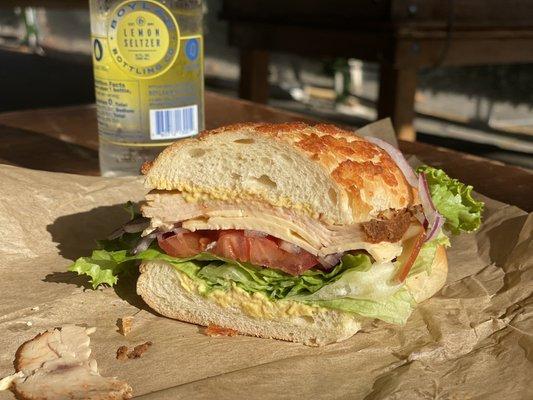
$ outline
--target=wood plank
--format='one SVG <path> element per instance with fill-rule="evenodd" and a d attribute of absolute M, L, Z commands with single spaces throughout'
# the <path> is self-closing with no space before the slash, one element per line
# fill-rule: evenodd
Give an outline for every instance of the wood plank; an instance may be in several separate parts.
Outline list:
<path fill-rule="evenodd" d="M 421 1 L 405 0 L 391 0 L 391 19 L 397 24 L 409 23 L 413 24 L 422 23 L 426 24 L 446 26 L 452 13 L 453 15 L 453 24 L 455 28 L 474 27 L 508 27 L 513 28 L 533 26 L 533 9 L 531 1 L 517 0 L 476 0 L 458 1 L 428 0 Z"/>
<path fill-rule="evenodd" d="M 29 132 L 35 132 L 63 142 L 77 145 L 94 150 L 98 150 L 98 143 L 96 113 L 96 109 L 94 105 L 61 107 L 22 111 L 6 112 L 0 114 L 0 126 L 7 127 Z"/>
<path fill-rule="evenodd" d="M 354 20 L 361 21 L 381 21 L 389 19 L 390 13 L 390 8 L 386 1 L 361 0 L 331 0 L 327 2 L 302 0 L 271 0 L 267 2 L 248 0 L 223 0 L 220 18 L 232 21 L 272 22 L 278 24 L 290 24 L 304 26 L 353 26 Z"/>
<path fill-rule="evenodd" d="M 415 68 L 407 69 L 398 69 L 384 62 L 380 67 L 380 81 L 378 102 L 377 106 L 378 110 L 378 119 L 389 117 L 391 118 L 398 138 L 408 141 L 412 141 L 416 140 L 416 135 L 413 124 L 415 114 L 414 105 L 417 81 L 417 71 Z"/>
<path fill-rule="evenodd" d="M 60 172 L 73 173 L 87 175 L 99 175 L 98 152 L 94 149 L 90 149 L 84 146 L 65 142 L 60 139 L 48 136 L 35 131 L 13 128 L 0 124 L 0 135 L 2 139 L 0 142 L 0 162 L 27 168 L 56 172 Z"/>
<path fill-rule="evenodd" d="M 449 35 L 452 40 L 457 41 L 488 40 L 504 40 L 527 39 L 533 38 L 533 27 L 521 29 L 503 29 L 499 28 L 477 29 L 454 29 L 450 35 L 446 30 L 438 29 L 421 29 L 417 26 L 413 26 L 406 24 L 398 27 L 395 33 L 397 37 L 402 39 L 423 40 L 446 40 Z"/>
<path fill-rule="evenodd" d="M 490 64 L 528 63 L 533 61 L 533 37 L 529 38 L 472 39 L 456 40 L 452 38 L 448 44 L 445 39 L 399 40 L 395 49 L 394 64 L 397 68 L 445 66 L 456 66 Z"/>
<path fill-rule="evenodd" d="M 259 103 L 266 103 L 269 96 L 269 84 L 268 80 L 269 72 L 269 54 L 267 51 L 241 48 L 240 53 L 240 69 L 239 92 L 239 97 Z"/>
<path fill-rule="evenodd" d="M 206 92 L 205 102 L 206 112 L 206 128 L 211 129 L 225 125 L 244 122 L 260 122 L 277 123 L 301 121 L 308 123 L 316 123 L 318 119 L 301 114 L 283 110 L 266 105 L 262 105 L 248 101 L 229 97 L 211 92 Z"/>
<path fill-rule="evenodd" d="M 450 15 L 453 15 L 453 26 L 457 29 L 504 27 L 513 28 L 533 27 L 533 8 L 529 1 L 519 0 L 480 0 L 458 1 L 426 0 L 422 1 L 402 0 L 377 1 L 373 0 L 331 0 L 327 2 L 300 0 L 273 0 L 266 2 L 250 0 L 223 0 L 221 18 L 235 22 L 251 22 L 306 26 L 341 28 L 365 27 L 370 28 L 396 28 L 406 25 L 423 28 L 446 30 L 450 20 Z"/>
<path fill-rule="evenodd" d="M 341 29 L 323 29 L 307 27 L 243 22 L 234 22 L 229 25 L 229 43 L 240 48 L 259 49 L 264 50 L 288 52 L 296 54 L 318 56 L 332 56 L 357 58 L 372 61 L 378 61 L 392 58 L 392 36 L 387 32 L 345 30 Z"/>
<path fill-rule="evenodd" d="M 398 31 L 397 35 L 391 31 L 372 31 L 337 29 L 323 29 L 307 27 L 240 22 L 236 22 L 229 25 L 229 44 L 242 48 L 287 52 L 308 56 L 332 56 L 356 58 L 376 62 L 391 62 L 398 68 L 415 67 L 431 67 L 437 65 L 468 65 L 533 62 L 533 31 L 468 31 L 454 32 L 448 42 L 445 31 L 416 31 L 409 29 Z"/>
<path fill-rule="evenodd" d="M 311 2 L 304 0 L 274 0 L 267 2 L 248 0 L 223 0 L 221 18 L 234 22 L 269 23 L 275 25 L 297 25 L 303 27 L 312 27 L 354 29 L 394 30 L 407 26 L 418 29 L 433 29 L 445 32 L 451 20 L 455 29 L 486 29 L 499 28 L 520 29 L 533 27 L 533 9 L 529 1 L 519 0 L 480 0 L 458 1 L 427 0 L 423 1 L 403 0 L 376 1 L 368 0 L 334 0 L 326 2 Z"/>
<path fill-rule="evenodd" d="M 98 150 L 97 124 L 96 117 L 96 109 L 94 105 L 75 106 L 0 113 L 0 133 L 6 128 L 13 128 L 30 132 L 36 132 L 64 142 L 78 145 L 93 150 Z M 293 121 L 317 122 L 315 119 L 299 114 L 284 111 L 268 106 L 259 106 L 251 102 L 232 98 L 207 91 L 205 94 L 206 128 L 211 129 L 224 125 L 242 122 L 261 122 L 266 121 L 274 123 Z"/>

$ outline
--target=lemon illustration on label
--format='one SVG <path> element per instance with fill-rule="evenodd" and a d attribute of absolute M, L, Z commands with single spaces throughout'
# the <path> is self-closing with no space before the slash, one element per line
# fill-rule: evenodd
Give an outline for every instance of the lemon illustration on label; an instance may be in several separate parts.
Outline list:
<path fill-rule="evenodd" d="M 178 25 L 172 13 L 164 5 L 148 0 L 131 0 L 119 4 L 112 13 L 108 21 L 108 41 L 110 48 L 110 54 L 121 70 L 138 78 L 152 78 L 164 73 L 172 66 L 179 52 L 180 34 Z"/>

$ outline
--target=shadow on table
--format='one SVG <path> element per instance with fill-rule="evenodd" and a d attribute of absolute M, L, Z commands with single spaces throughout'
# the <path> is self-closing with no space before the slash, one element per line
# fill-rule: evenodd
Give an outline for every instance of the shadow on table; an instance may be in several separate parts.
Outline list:
<path fill-rule="evenodd" d="M 106 238 L 110 233 L 129 220 L 129 215 L 125 210 L 122 203 L 110 206 L 100 206 L 88 211 L 63 216 L 58 218 L 51 224 L 47 226 L 47 231 L 51 234 L 53 242 L 57 244 L 59 254 L 65 258 L 73 261 L 80 257 L 89 256 L 97 246 L 96 240 Z M 139 274 L 137 266 L 123 274 L 113 288 L 118 296 L 135 307 L 149 311 L 157 315 L 153 310 L 149 309 L 142 299 L 136 292 L 136 282 Z M 42 280 L 46 282 L 71 284 L 91 290 L 93 289 L 88 277 L 84 275 L 80 276 L 73 272 L 64 271 L 49 274 Z"/>

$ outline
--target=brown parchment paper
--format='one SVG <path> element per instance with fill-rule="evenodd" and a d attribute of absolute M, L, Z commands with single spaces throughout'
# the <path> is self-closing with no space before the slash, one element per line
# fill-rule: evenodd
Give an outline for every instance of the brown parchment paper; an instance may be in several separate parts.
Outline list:
<path fill-rule="evenodd" d="M 64 271 L 74 258 L 91 253 L 95 239 L 104 237 L 128 217 L 120 206 L 128 200 L 140 200 L 145 192 L 139 178 L 112 179 L 43 172 L 0 165 L 0 377 L 13 373 L 14 354 L 20 344 L 46 329 L 70 323 L 94 326 L 98 329 L 91 337 L 91 345 L 102 375 L 120 377 L 132 385 L 136 399 L 280 399 L 284 398 L 343 399 L 533 399 L 533 218 L 517 208 L 480 196 L 486 203 L 483 227 L 478 233 L 454 238 L 448 252 L 450 269 L 446 286 L 433 298 L 419 305 L 404 328 L 376 321 L 348 341 L 319 348 L 311 348 L 298 344 L 240 336 L 216 338 L 204 336 L 197 326 L 161 317 L 150 311 L 136 294 L 134 279 L 121 279 L 117 287 L 94 291 L 85 287 L 86 279 Z M 120 345 L 132 346 L 148 340 L 154 343 L 141 359 L 122 362 L 115 359 L 115 352 Z M 116 319 L 126 315 L 135 315 L 133 331 L 126 337 L 118 334 Z M 0 392 L 0 399 L 13 399 L 11 392 Z"/>

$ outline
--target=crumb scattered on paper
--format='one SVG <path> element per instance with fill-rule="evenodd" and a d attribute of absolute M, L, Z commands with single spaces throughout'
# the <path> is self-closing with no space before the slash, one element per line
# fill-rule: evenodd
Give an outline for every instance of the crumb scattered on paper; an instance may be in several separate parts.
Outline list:
<path fill-rule="evenodd" d="M 127 383 L 114 378 L 102 377 L 98 372 L 96 360 L 90 358 L 89 336 L 95 329 L 71 325 L 67 325 L 59 329 L 58 328 L 43 332 L 20 346 L 16 353 L 15 360 L 15 366 L 17 373 L 5 378 L 1 381 L 3 389 L 11 389 L 19 399 L 53 400 L 66 398 L 73 399 L 87 399 L 87 393 L 91 393 L 91 398 L 97 398 L 102 400 L 121 399 L 129 399 L 132 395 L 132 389 Z"/>
<path fill-rule="evenodd" d="M 152 346 L 152 342 L 150 341 L 145 342 L 145 343 L 135 346 L 133 350 L 129 353 L 128 354 L 128 358 L 133 359 L 139 358 L 147 351 L 150 346 Z"/>
<path fill-rule="evenodd" d="M 236 336 L 239 334 L 238 331 L 229 328 L 225 328 L 217 325 L 210 325 L 204 329 L 204 334 L 208 336 L 214 337 L 223 336 Z"/>
<path fill-rule="evenodd" d="M 136 346 L 130 351 L 127 346 L 120 346 L 117 350 L 116 355 L 116 359 L 121 360 L 132 359 L 136 359 L 141 357 L 149 348 L 153 344 L 150 340 L 146 342 Z"/>
<path fill-rule="evenodd" d="M 133 321 L 134 317 L 132 316 L 126 316 L 119 319 L 117 323 L 117 324 L 119 328 L 119 332 L 124 336 L 126 336 L 131 332 L 133 324 Z"/>
<path fill-rule="evenodd" d="M 126 346 L 120 346 L 117 350 L 116 355 L 116 359 L 121 360 L 125 360 L 129 357 L 127 355 L 128 351 L 128 347 Z"/>

